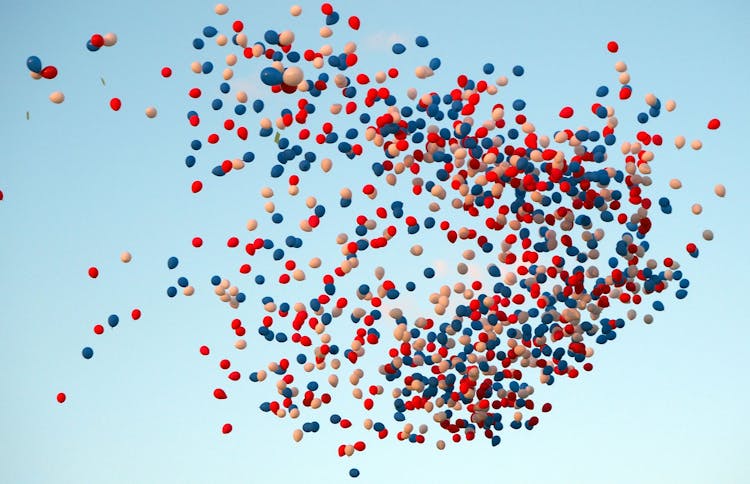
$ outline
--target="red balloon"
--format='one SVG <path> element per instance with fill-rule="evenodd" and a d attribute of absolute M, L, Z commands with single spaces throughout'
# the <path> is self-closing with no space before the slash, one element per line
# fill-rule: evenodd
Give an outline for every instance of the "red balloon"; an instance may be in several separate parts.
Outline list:
<path fill-rule="evenodd" d="M 227 423 L 225 424 L 224 424 L 222 428 L 222 432 L 223 434 L 227 434 L 231 432 L 233 428 L 231 424 Z"/>
<path fill-rule="evenodd" d="M 64 403 L 66 400 L 66 394 L 62 392 L 61 392 L 57 394 L 56 398 L 58 403 Z"/>
<path fill-rule="evenodd" d="M 226 399 L 227 397 L 226 392 L 225 394 L 224 390 L 218 388 L 216 389 L 215 389 L 213 393 L 215 398 L 218 399 Z"/>
<path fill-rule="evenodd" d="M 349 17 L 348 22 L 349 26 L 354 30 L 358 30 L 360 27 L 360 19 L 356 16 L 353 16 Z"/>
<path fill-rule="evenodd" d="M 201 355 L 205 356 L 209 355 L 210 351 L 210 349 L 206 346 L 204 345 L 200 347 L 199 351 Z"/>
<path fill-rule="evenodd" d="M 193 193 L 197 193 L 201 191 L 203 187 L 203 185 L 201 181 L 197 180 L 193 182 L 191 186 L 191 189 Z"/>
<path fill-rule="evenodd" d="M 560 111 L 559 116 L 562 118 L 567 118 L 565 119 L 572 117 L 574 113 L 574 111 L 572 107 L 566 106 Z"/>
<path fill-rule="evenodd" d="M 712 130 L 718 129 L 720 126 L 720 122 L 718 119 L 714 118 L 709 121 L 707 127 Z M 42 75 L 44 75 L 44 71 L 42 71 Z"/>
<path fill-rule="evenodd" d="M 166 66 L 161 69 L 161 75 L 165 78 L 169 78 L 172 74 L 172 70 L 170 67 L 166 67 Z"/>
<path fill-rule="evenodd" d="M 203 240 L 199 237 L 195 237 L 192 239 L 192 243 L 193 247 L 198 248 L 200 248 L 203 244 Z"/>
<path fill-rule="evenodd" d="M 104 44 L 104 39 L 102 35 L 98 34 L 93 34 L 95 35 L 92 35 L 90 40 L 92 45 L 93 45 L 98 48 L 102 47 Z"/>
<path fill-rule="evenodd" d="M 103 334 L 104 330 L 104 327 L 100 324 L 96 324 L 93 329 L 94 333 L 98 335 Z"/>
<path fill-rule="evenodd" d="M 136 308 L 137 309 L 133 309 L 131 313 L 131 316 L 133 320 L 139 320 L 142 314 L 141 310 Z"/>
<path fill-rule="evenodd" d="M 56 67 L 50 65 L 43 68 L 40 74 L 43 78 L 48 79 L 53 79 L 58 75 L 58 71 Z"/>
<path fill-rule="evenodd" d="M 110 100 L 109 104 L 112 110 L 117 111 L 121 108 L 122 104 L 120 99 L 115 97 Z"/>
<path fill-rule="evenodd" d="M 619 47 L 616 41 L 610 41 L 609 43 L 608 41 L 607 47 L 608 51 L 612 53 L 616 53 L 618 51 Z"/>
<path fill-rule="evenodd" d="M 88 273 L 89 277 L 93 278 L 97 278 L 99 274 L 99 272 L 97 268 L 92 266 L 88 269 Z"/>

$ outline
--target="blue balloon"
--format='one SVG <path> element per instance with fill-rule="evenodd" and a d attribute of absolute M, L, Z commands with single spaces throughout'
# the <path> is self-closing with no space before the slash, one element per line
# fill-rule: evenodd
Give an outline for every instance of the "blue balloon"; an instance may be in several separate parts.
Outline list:
<path fill-rule="evenodd" d="M 280 85 L 283 79 L 281 72 L 276 69 L 272 67 L 265 67 L 261 72 L 261 81 L 265 84 L 269 86 L 273 86 Z"/>
<path fill-rule="evenodd" d="M 88 347 L 84 347 L 82 351 L 82 355 L 85 359 L 89 359 L 92 358 L 93 354 L 94 353 L 92 348 Z"/>
<path fill-rule="evenodd" d="M 167 293 L 168 297 L 172 298 L 176 296 L 177 294 L 177 290 L 174 286 L 170 286 L 167 290 Z"/>
<path fill-rule="evenodd" d="M 352 468 L 351 470 L 350 468 L 349 475 L 353 478 L 355 478 L 359 476 L 360 475 L 360 471 L 356 468 Z"/>
<path fill-rule="evenodd" d="M 279 40 L 279 36 L 277 32 L 273 30 L 267 30 L 264 35 L 264 40 L 270 44 L 278 44 Z"/>
<path fill-rule="evenodd" d="M 337 23 L 339 21 L 340 17 L 338 13 L 334 11 L 330 14 L 326 16 L 326 25 L 333 25 Z"/>
<path fill-rule="evenodd" d="M 202 72 L 205 74 L 207 74 L 213 71 L 213 64 L 209 61 L 207 61 L 202 64 Z"/>
<path fill-rule="evenodd" d="M 392 49 L 393 53 L 397 54 L 401 54 L 405 52 L 406 48 L 403 44 L 399 43 L 395 43 L 394 45 L 393 43 Z"/>
<path fill-rule="evenodd" d="M 483 72 L 488 75 L 493 73 L 494 71 L 494 65 L 490 63 L 486 63 L 483 67 Z"/>
<path fill-rule="evenodd" d="M 119 318 L 117 315 L 113 314 L 108 317 L 108 324 L 113 328 L 117 326 L 119 322 Z"/>
<path fill-rule="evenodd" d="M 36 56 L 30 56 L 27 60 L 27 66 L 30 71 L 35 73 L 39 73 L 42 69 L 42 64 L 40 58 Z"/>
<path fill-rule="evenodd" d="M 96 46 L 92 44 L 90 40 L 86 42 L 86 47 L 89 51 L 94 52 L 99 50 L 99 47 Z"/>
<path fill-rule="evenodd" d="M 203 35 L 206 37 L 214 37 L 218 32 L 216 28 L 212 26 L 205 26 L 203 30 Z"/>
<path fill-rule="evenodd" d="M 517 65 L 513 67 L 512 71 L 514 75 L 519 77 L 523 75 L 524 73 L 524 69 L 522 66 L 518 65 Z"/>
<path fill-rule="evenodd" d="M 415 42 L 418 47 L 425 47 L 429 44 L 428 39 L 424 36 L 420 35 L 416 37 Z"/>
<path fill-rule="evenodd" d="M 176 268 L 179 262 L 178 258 L 173 256 L 169 258 L 167 262 L 167 265 L 169 269 L 173 269 Z"/>

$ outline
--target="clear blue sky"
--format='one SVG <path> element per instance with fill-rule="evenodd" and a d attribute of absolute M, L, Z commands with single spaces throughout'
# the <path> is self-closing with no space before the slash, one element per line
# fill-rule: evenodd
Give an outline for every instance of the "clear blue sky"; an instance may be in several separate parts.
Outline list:
<path fill-rule="evenodd" d="M 539 2 L 533 8 L 523 1 L 407 2 L 334 2 L 342 17 L 331 40 L 317 36 L 323 21 L 318 2 L 300 2 L 304 14 L 293 19 L 286 4 L 237 2 L 223 18 L 213 14 L 214 2 L 193 0 L 178 2 L 37 1 L 9 3 L 0 21 L 1 95 L 0 224 L 0 483 L 342 482 L 351 466 L 362 470 L 358 482 L 458 481 L 591 483 L 742 482 L 750 473 L 745 453 L 747 387 L 741 383 L 748 353 L 742 334 L 748 321 L 744 303 L 749 230 L 744 217 L 750 207 L 741 142 L 747 134 L 748 6 L 740 1 Z M 649 197 L 669 196 L 675 211 L 668 217 L 653 209 L 652 258 L 677 257 L 691 283 L 688 298 L 661 297 L 667 307 L 649 327 L 638 317 L 593 356 L 595 371 L 548 386 L 536 384 L 535 400 L 555 406 L 533 431 L 505 429 L 498 448 L 481 438 L 437 451 L 434 440 L 450 437 L 433 423 L 424 446 L 377 438 L 361 426 L 363 412 L 342 380 L 330 408 L 290 421 L 259 412 L 259 403 L 276 398 L 275 379 L 253 385 L 246 376 L 279 356 L 295 357 L 291 345 L 269 344 L 255 332 L 264 313 L 258 301 L 267 293 L 292 302 L 318 295 L 320 271 L 308 271 L 308 280 L 293 291 L 270 284 L 260 287 L 236 271 L 243 262 L 253 263 L 253 273 L 274 274 L 274 264 L 224 247 L 227 238 L 236 234 L 244 243 L 262 235 L 281 242 L 309 212 L 302 202 L 312 194 L 329 209 L 318 235 L 306 239 L 297 261 L 302 265 L 316 254 L 332 264 L 341 256 L 334 236 L 354 228 L 353 216 L 375 208 L 359 197 L 348 211 L 338 209 L 338 191 L 344 186 L 356 191 L 372 177 L 369 160 L 334 159 L 334 170 L 324 177 L 316 166 L 303 181 L 297 199 L 286 196 L 285 177 L 273 180 L 268 175 L 277 152 L 271 138 L 257 138 L 257 115 L 246 114 L 249 142 L 227 140 L 200 150 L 195 168 L 184 167 L 192 139 L 218 130 L 234 103 L 215 113 L 207 105 L 218 93 L 219 76 L 230 47 L 191 48 L 207 24 L 229 35 L 234 19 L 242 20 L 252 44 L 268 29 L 295 31 L 300 49 L 331 43 L 338 52 L 349 39 L 357 42 L 361 70 L 371 73 L 395 65 L 403 75 L 389 84 L 403 105 L 407 88 L 445 93 L 454 87 L 457 74 L 478 78 L 486 61 L 512 80 L 491 102 L 527 101 L 526 114 L 539 131 L 550 134 L 563 127 L 596 124 L 588 109 L 600 84 L 611 88 L 606 104 L 616 105 L 620 126 L 611 164 L 621 163 L 618 142 L 634 135 L 646 92 L 677 101 L 677 109 L 644 125 L 666 137 L 654 163 Z M 424 296 L 458 275 L 442 274 L 430 283 L 420 275 L 424 267 L 459 258 L 460 251 L 426 231 L 397 243 L 381 258 L 362 262 L 362 277 L 344 283 L 350 301 L 360 280 L 375 286 L 371 268 L 382 264 L 394 281 L 416 280 L 419 289 L 400 303 L 410 315 L 430 311 Z M 284 103 L 258 82 L 259 63 L 240 62 L 231 83 L 266 101 L 267 116 L 274 120 Z M 228 277 L 249 295 L 238 312 L 218 302 L 208 281 L 212 273 Z M 212 165 L 250 150 L 257 156 L 252 165 L 219 179 L 210 174 Z M 24 62 L 32 54 L 60 69 L 55 80 L 31 80 Z M 616 60 L 625 61 L 632 76 L 633 101 L 617 101 Z M 259 189 L 271 185 L 286 225 L 275 226 L 263 209 Z M 378 400 L 372 419 L 385 421 L 393 435 L 399 431 L 388 394 Z M 248 330 L 246 351 L 235 351 L 229 321 L 240 316 Z M 96 33 L 116 32 L 118 44 L 91 53 L 84 42 Z M 166 291 L 181 275 L 189 278 L 197 294 L 168 299 Z M 310 128 L 315 134 L 337 94 L 330 92 L 315 101 L 318 111 Z M 412 70 L 436 56 L 443 62 L 433 78 L 417 80 Z M 343 459 L 336 455 L 338 444 L 367 440 L 368 451 Z M 311 420 L 321 421 L 321 431 L 294 444 L 292 430 Z M 409 199 L 407 179 L 389 191 L 381 181 L 382 200 Z M 675 135 L 704 141 L 701 151 L 673 149 Z M 376 357 L 363 363 L 366 384 L 386 384 L 378 377 Z M 326 422 L 331 412 L 351 417 L 355 425 L 345 432 Z M 217 67 L 211 77 L 191 73 L 189 63 L 209 60 Z M 243 380 L 231 383 L 217 363 L 228 356 Z M 566 125 L 556 115 L 565 104 L 576 108 L 577 116 Z M 402 57 L 390 53 L 390 39 L 402 39 L 408 50 Z M 190 128 L 185 112 L 201 110 L 201 129 Z M 700 258 L 687 257 L 683 246 L 692 241 L 700 245 Z M 185 94 L 196 85 L 207 93 L 199 104 Z M 65 103 L 52 105 L 47 96 L 56 89 L 65 92 Z M 408 246 L 418 242 L 426 248 L 420 259 L 408 255 Z M 344 22 L 353 13 L 363 20 L 355 33 Z M 346 336 L 353 326 L 344 317 L 334 336 Z M 431 44 L 422 50 L 413 44 L 416 35 L 425 35 Z M 713 196 L 715 183 L 726 184 L 727 198 Z M 206 184 L 199 196 L 189 192 L 195 178 Z M 255 235 L 244 229 L 249 218 L 260 220 Z M 107 107 L 111 97 L 123 99 L 119 113 Z M 705 129 L 714 116 L 723 122 L 718 132 Z M 220 402 L 211 393 L 218 386 L 231 396 Z M 110 313 L 122 320 L 114 330 L 105 325 Z M 605 51 L 609 39 L 620 43 L 617 55 Z M 91 361 L 80 357 L 84 345 L 95 348 Z M 704 228 L 715 231 L 712 243 L 700 239 Z M 102 272 L 94 281 L 85 272 L 92 264 Z M 519 79 L 509 73 L 519 63 L 527 72 Z M 682 190 L 669 190 L 670 178 L 682 179 Z M 159 76 L 163 65 L 175 70 L 170 80 Z M 170 272 L 167 257 L 178 256 L 181 264 Z M 159 109 L 155 120 L 143 115 L 149 105 Z M 213 349 L 208 359 L 198 355 L 202 343 Z M 130 265 L 119 262 L 120 252 L 133 253 Z M 139 322 L 128 317 L 136 306 L 144 312 Z M 225 421 L 235 425 L 229 436 L 219 432 Z M 91 332 L 97 322 L 108 328 L 100 337 Z M 200 250 L 190 246 L 195 235 L 206 241 Z M 342 134 L 350 124 L 339 116 L 336 127 Z M 702 203 L 702 215 L 690 214 L 692 203 Z M 61 406 L 54 398 L 61 390 L 69 399 Z M 407 208 L 425 217 L 423 204 Z M 380 330 L 388 342 L 390 325 Z"/>

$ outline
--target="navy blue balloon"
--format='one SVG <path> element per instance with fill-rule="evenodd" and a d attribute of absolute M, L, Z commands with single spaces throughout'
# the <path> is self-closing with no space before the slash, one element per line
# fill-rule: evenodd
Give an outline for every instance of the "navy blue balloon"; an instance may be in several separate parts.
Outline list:
<path fill-rule="evenodd" d="M 417 46 L 421 47 L 425 47 L 429 44 L 428 39 L 424 36 L 421 35 L 416 37 L 415 42 Z"/>
<path fill-rule="evenodd" d="M 92 44 L 90 40 L 86 42 L 86 47 L 89 51 L 94 52 L 99 50 L 99 47 L 96 46 Z"/>
<path fill-rule="evenodd" d="M 282 75 L 283 74 L 276 69 L 272 67 L 265 67 L 261 72 L 261 81 L 265 84 L 269 86 L 273 86 L 280 85 L 283 79 Z"/>
<path fill-rule="evenodd" d="M 173 256 L 169 258 L 167 262 L 167 265 L 169 269 L 173 269 L 176 268 L 179 262 L 178 258 Z"/>
<path fill-rule="evenodd" d="M 394 45 L 393 43 L 392 49 L 393 53 L 397 54 L 401 54 L 405 52 L 406 48 L 403 44 L 399 43 L 395 43 Z"/>
<path fill-rule="evenodd" d="M 117 326 L 119 322 L 119 318 L 117 315 L 113 314 L 108 317 L 108 322 L 109 326 L 114 328 L 115 327 Z"/>
<path fill-rule="evenodd" d="M 40 58 L 36 56 L 30 56 L 27 60 L 27 66 L 30 71 L 35 73 L 39 73 L 42 69 L 42 64 Z"/>
<path fill-rule="evenodd" d="M 91 359 L 94 353 L 92 348 L 88 347 L 84 347 L 82 351 L 82 356 L 86 359 Z"/>
<path fill-rule="evenodd" d="M 513 67 L 512 71 L 514 75 L 519 77 L 523 75 L 524 73 L 524 69 L 522 66 L 518 65 L 517 65 Z"/>

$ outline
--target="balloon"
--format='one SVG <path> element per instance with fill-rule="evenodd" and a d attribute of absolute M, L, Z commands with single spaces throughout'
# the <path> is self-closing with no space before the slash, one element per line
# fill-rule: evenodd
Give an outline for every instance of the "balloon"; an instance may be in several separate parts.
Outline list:
<path fill-rule="evenodd" d="M 157 112 L 156 108 L 155 108 L 151 106 L 151 107 L 146 108 L 145 113 L 148 118 L 155 118 L 157 114 Z"/>
<path fill-rule="evenodd" d="M 89 277 L 93 278 L 97 278 L 99 274 L 99 270 L 95 267 L 94 268 L 93 266 L 88 269 L 88 273 Z"/>
<path fill-rule="evenodd" d="M 726 189 L 724 185 L 722 184 L 717 184 L 714 188 L 714 192 L 718 197 L 722 197 L 723 198 L 726 194 Z"/>
<path fill-rule="evenodd" d="M 304 74 L 300 68 L 296 67 L 288 67 L 284 72 L 282 78 L 283 83 L 291 86 L 295 86 L 299 84 L 304 78 Z"/>
<path fill-rule="evenodd" d="M 92 45 L 97 48 L 104 46 L 104 39 L 102 35 L 98 34 L 95 34 L 91 36 L 90 41 L 91 45 Z"/>
<path fill-rule="evenodd" d="M 92 358 L 94 353 L 92 348 L 88 347 L 84 347 L 82 351 L 82 356 L 86 359 L 90 359 Z"/>
<path fill-rule="evenodd" d="M 56 104 L 60 104 L 64 101 L 65 97 L 63 93 L 59 91 L 52 92 L 49 96 L 50 101 Z"/>
<path fill-rule="evenodd" d="M 48 79 L 53 79 L 58 75 L 58 71 L 56 67 L 50 65 L 43 68 L 40 73 L 43 78 Z"/>
<path fill-rule="evenodd" d="M 214 12 L 218 15 L 224 15 L 229 12 L 229 8 L 224 4 L 218 3 L 214 8 Z"/>
<path fill-rule="evenodd" d="M 122 105 L 122 104 L 120 99 L 115 97 L 116 98 L 112 98 L 109 102 L 110 108 L 115 111 L 119 111 Z"/>
<path fill-rule="evenodd" d="M 30 56 L 27 60 L 27 66 L 30 71 L 34 73 L 41 73 L 42 68 L 42 64 L 40 58 L 36 56 Z"/>
<path fill-rule="evenodd" d="M 125 251 L 121 253 L 120 258 L 121 262 L 125 263 L 129 263 L 132 259 L 132 256 L 130 252 L 126 251 Z"/>
<path fill-rule="evenodd" d="M 57 402 L 61 404 L 65 402 L 66 400 L 66 394 L 62 392 L 61 392 L 57 394 L 56 398 Z"/>
<path fill-rule="evenodd" d="M 117 38 L 116 34 L 109 32 L 111 33 L 108 33 L 103 36 L 104 46 L 109 47 L 114 46 L 117 42 Z"/>
<path fill-rule="evenodd" d="M 282 73 L 278 70 L 272 67 L 265 67 L 261 72 L 261 81 L 266 85 L 271 86 L 275 86 L 281 84 L 283 80 Z"/>

